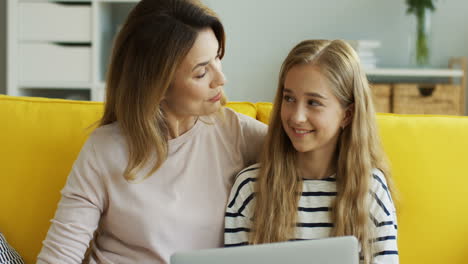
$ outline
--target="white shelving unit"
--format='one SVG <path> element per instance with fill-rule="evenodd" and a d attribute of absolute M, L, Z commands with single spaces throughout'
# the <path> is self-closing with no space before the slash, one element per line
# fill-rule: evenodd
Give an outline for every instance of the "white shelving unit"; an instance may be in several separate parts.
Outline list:
<path fill-rule="evenodd" d="M 7 0 L 7 94 L 18 96 L 34 96 L 101 101 L 104 99 L 105 79 L 112 43 L 116 33 L 131 10 L 139 0 Z"/>
<path fill-rule="evenodd" d="M 440 78 L 461 77 L 465 76 L 463 70 L 455 69 L 415 69 L 407 68 L 409 69 L 391 68 L 376 68 L 372 69 L 366 70 L 366 74 L 369 76 L 392 77 L 433 77 Z"/>
<path fill-rule="evenodd" d="M 105 92 L 105 80 L 113 39 L 130 11 L 140 0 L 7 0 L 7 94 L 18 96 L 34 96 L 103 101 Z M 379 77 L 428 77 L 455 78 L 463 76 L 464 71 L 455 69 L 390 69 L 368 69 L 367 74 L 370 78 Z"/>
<path fill-rule="evenodd" d="M 403 114 L 446 114 L 465 115 L 466 103 L 466 85 L 467 59 L 463 57 L 454 57 L 449 60 L 449 69 L 417 69 L 385 68 L 367 69 L 366 73 L 372 84 L 372 89 L 377 110 L 381 112 L 391 112 Z"/>

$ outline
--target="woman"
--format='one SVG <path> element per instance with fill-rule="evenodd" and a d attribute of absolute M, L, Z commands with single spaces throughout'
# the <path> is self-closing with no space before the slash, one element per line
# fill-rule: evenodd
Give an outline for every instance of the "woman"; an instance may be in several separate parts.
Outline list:
<path fill-rule="evenodd" d="M 184 0 L 143 0 L 138 3 L 127 19 L 115 42 L 107 80 L 107 94 L 104 114 L 100 124 L 85 143 L 62 192 L 62 197 L 38 259 L 38 263 L 81 263 L 90 244 L 89 263 L 168 263 L 171 254 L 176 251 L 222 246 L 224 209 L 235 174 L 247 165 L 254 163 L 266 131 L 265 124 L 222 107 L 225 102 L 223 87 L 225 81 L 220 61 L 224 54 L 225 37 L 222 24 L 210 10 L 196 1 Z"/>
<path fill-rule="evenodd" d="M 260 163 L 240 172 L 232 189 L 225 218 L 225 246 L 231 246 L 352 235 L 357 238 L 361 246 L 361 258 L 364 263 L 398 263 L 396 214 L 392 199 L 390 175 L 379 140 L 369 86 L 356 54 L 349 45 L 342 41 L 310 40 L 299 43 L 289 54 L 283 63 L 269 128 Z"/>

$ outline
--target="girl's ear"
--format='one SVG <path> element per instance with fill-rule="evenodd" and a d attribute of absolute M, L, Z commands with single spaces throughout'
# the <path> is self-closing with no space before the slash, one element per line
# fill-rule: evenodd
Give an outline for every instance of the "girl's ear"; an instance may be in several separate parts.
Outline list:
<path fill-rule="evenodd" d="M 341 128 L 343 129 L 349 125 L 350 125 L 354 116 L 355 108 L 355 106 L 353 102 L 352 104 L 348 105 L 345 110 L 345 114 L 343 119 L 342 121 Z"/>

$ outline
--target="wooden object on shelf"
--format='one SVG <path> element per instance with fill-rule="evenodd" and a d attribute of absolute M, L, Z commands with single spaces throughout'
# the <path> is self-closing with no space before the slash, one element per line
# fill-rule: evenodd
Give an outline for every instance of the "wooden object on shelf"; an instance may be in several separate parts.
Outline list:
<path fill-rule="evenodd" d="M 466 77 L 467 71 L 467 58 L 465 57 L 454 57 L 449 60 L 449 66 L 451 69 L 455 69 L 457 65 L 463 72 L 463 76 L 461 76 L 459 84 L 461 86 L 460 95 L 460 107 L 459 112 L 463 115 L 465 114 L 466 100 L 466 89 L 467 81 L 466 83 L 467 75 Z M 450 78 L 450 82 L 453 84 L 456 83 L 454 78 Z"/>
<path fill-rule="evenodd" d="M 407 114 L 429 114 L 452 115 L 465 115 L 466 97 L 466 83 L 467 60 L 464 56 L 449 59 L 449 69 L 408 69 L 384 68 L 367 70 L 366 75 L 374 77 L 381 77 L 402 78 L 402 80 L 410 78 L 437 78 L 438 83 L 421 83 L 417 82 L 413 83 L 398 83 L 398 78 L 395 83 L 376 83 L 371 86 L 377 111 L 384 112 L 387 107 L 385 101 L 385 95 L 390 94 L 389 106 L 390 110 L 388 112 L 392 113 Z M 382 87 L 389 87 L 390 92 L 386 93 L 382 91 Z M 445 81 L 440 82 L 440 79 L 448 80 L 449 84 Z"/>
<path fill-rule="evenodd" d="M 383 113 L 391 113 L 392 109 L 391 104 L 392 93 L 391 92 L 392 88 L 391 84 L 371 84 L 370 87 L 372 92 L 373 100 L 376 112 Z"/>
<path fill-rule="evenodd" d="M 399 114 L 428 114 L 451 115 L 458 115 L 462 114 L 460 111 L 460 93 L 462 89 L 460 85 L 440 84 L 395 84 L 393 88 L 393 112 Z"/>

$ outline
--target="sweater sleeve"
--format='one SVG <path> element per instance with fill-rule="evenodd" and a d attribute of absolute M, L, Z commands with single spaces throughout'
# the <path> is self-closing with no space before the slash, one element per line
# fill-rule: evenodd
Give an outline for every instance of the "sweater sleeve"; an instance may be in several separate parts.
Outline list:
<path fill-rule="evenodd" d="M 65 263 L 69 264 L 76 263 L 81 263 L 94 233 L 98 226 L 99 221 L 104 209 L 105 191 L 97 163 L 96 154 L 93 143 L 95 140 L 94 133 L 86 142 L 74 164 L 65 186 L 61 192 L 61 199 L 59 203 L 54 217 L 51 221 L 51 225 L 44 241 L 42 249 L 38 257 L 38 263 L 52 263 L 56 264 Z"/>
<path fill-rule="evenodd" d="M 256 175 L 260 164 L 255 164 L 241 171 L 236 177 L 235 182 L 231 191 L 226 210 L 225 219 L 225 232 L 224 230 L 225 238 L 225 247 L 229 247 L 247 245 L 248 243 L 248 236 L 252 223 L 252 207 L 254 203 L 254 185 L 256 181 Z"/>
<path fill-rule="evenodd" d="M 0 264 L 24 264 L 24 262 L 20 255 L 18 254 L 14 248 L 10 246 L 5 238 L 1 232 L 0 233 Z"/>
<path fill-rule="evenodd" d="M 397 223 L 396 210 L 383 173 L 379 170 L 374 170 L 372 175 L 373 179 L 373 185 L 372 185 L 370 210 L 371 218 L 375 226 L 374 249 L 374 264 L 395 264 L 399 263 L 399 260 L 397 244 Z"/>
<path fill-rule="evenodd" d="M 244 158 L 244 163 L 246 167 L 258 162 L 259 155 L 262 150 L 263 143 L 267 132 L 267 125 L 261 122 L 243 114 L 237 113 L 240 121 L 242 137 L 241 138 L 241 151 Z"/>

